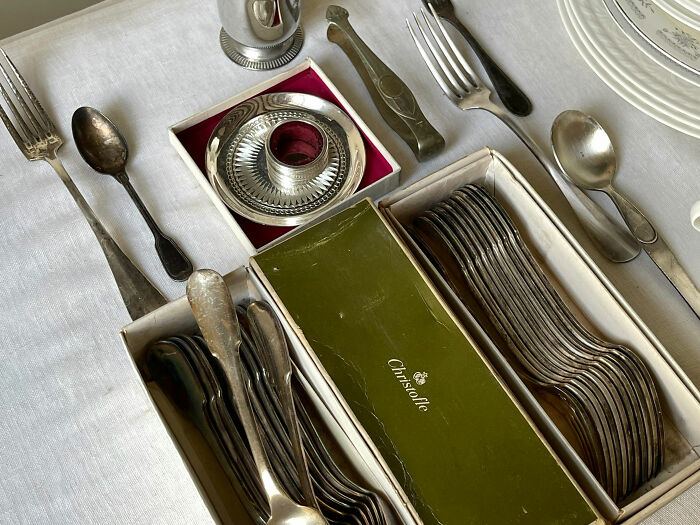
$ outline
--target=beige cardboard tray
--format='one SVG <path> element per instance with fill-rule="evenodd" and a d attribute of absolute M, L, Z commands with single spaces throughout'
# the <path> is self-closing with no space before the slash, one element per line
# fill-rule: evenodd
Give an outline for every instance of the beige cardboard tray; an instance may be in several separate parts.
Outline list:
<path fill-rule="evenodd" d="M 516 395 L 549 443 L 594 504 L 601 515 L 612 522 L 636 523 L 700 479 L 700 397 L 697 390 L 667 352 L 520 173 L 497 152 L 484 148 L 393 194 L 380 202 L 379 206 L 414 253 L 466 328 L 477 340 L 504 381 Z M 450 192 L 468 183 L 479 183 L 495 196 L 513 218 L 526 241 L 571 307 L 589 321 L 589 327 L 606 338 L 626 345 L 635 350 L 649 368 L 658 386 L 665 416 L 666 436 L 666 458 L 661 474 L 618 506 L 609 498 L 548 416 L 431 263 L 424 257 L 403 226 L 433 204 L 449 196 Z"/>
<path fill-rule="evenodd" d="M 368 197 L 375 200 L 400 186 L 400 166 L 329 78 L 311 58 L 306 58 L 303 62 L 292 68 L 270 78 L 236 95 L 191 116 L 168 128 L 169 140 L 221 214 L 249 255 L 257 253 L 320 221 L 341 209 Z M 295 228 L 258 248 L 256 248 L 241 227 L 232 213 L 219 197 L 210 184 L 207 175 L 202 171 L 178 137 L 178 133 L 195 125 L 273 87 L 307 69 L 312 69 L 337 99 L 368 140 L 372 142 L 391 167 L 391 173 L 371 184 L 358 190 L 352 196 L 330 208 L 327 212 L 306 224 Z"/>
<path fill-rule="evenodd" d="M 146 392 L 181 456 L 212 516 L 218 522 L 239 525 L 253 524 L 234 492 L 220 490 L 222 478 L 213 474 L 210 465 L 199 449 L 194 446 L 196 431 L 171 409 L 164 395 L 149 380 L 149 373 L 145 361 L 146 352 L 151 344 L 162 338 L 178 334 L 192 334 L 197 328 L 186 297 L 182 297 L 127 325 L 121 332 L 121 338 L 136 372 L 142 380 Z M 244 267 L 224 276 L 235 303 L 263 299 L 271 303 L 280 318 L 290 344 L 290 350 L 300 368 L 297 373 L 325 427 L 325 434 L 333 440 L 359 476 L 363 485 L 381 495 L 388 504 L 386 509 L 390 525 L 418 523 L 406 496 L 385 475 L 374 454 L 363 442 L 356 439 L 355 423 L 347 419 L 337 405 L 337 401 L 328 394 L 327 378 L 320 374 L 313 361 L 308 345 L 298 338 L 274 300 L 261 284 L 255 273 Z M 188 436 L 180 441 L 177 436 Z"/>

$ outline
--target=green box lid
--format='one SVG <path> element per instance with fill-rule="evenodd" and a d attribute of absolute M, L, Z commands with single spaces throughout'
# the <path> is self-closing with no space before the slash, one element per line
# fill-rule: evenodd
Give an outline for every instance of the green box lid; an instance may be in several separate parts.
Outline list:
<path fill-rule="evenodd" d="M 426 525 L 451 524 L 586 524 L 596 521 L 595 514 L 433 292 L 372 204 L 364 201 L 254 257 L 256 261 L 355 414 L 373 440 Z"/>

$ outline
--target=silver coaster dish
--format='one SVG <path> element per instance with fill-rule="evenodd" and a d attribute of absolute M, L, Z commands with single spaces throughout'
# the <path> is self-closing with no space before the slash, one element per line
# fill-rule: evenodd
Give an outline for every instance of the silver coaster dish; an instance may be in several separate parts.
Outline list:
<path fill-rule="evenodd" d="M 206 170 L 212 186 L 227 206 L 236 213 L 255 222 L 268 225 L 287 226 L 303 224 L 316 218 L 330 207 L 354 193 L 363 177 L 366 159 L 362 136 L 350 117 L 334 104 L 313 95 L 283 92 L 260 95 L 233 108 L 214 129 L 206 149 Z"/>

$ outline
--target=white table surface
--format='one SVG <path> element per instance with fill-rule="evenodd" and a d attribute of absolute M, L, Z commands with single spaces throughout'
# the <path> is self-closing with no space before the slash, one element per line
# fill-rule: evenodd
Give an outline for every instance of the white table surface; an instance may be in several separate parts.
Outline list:
<path fill-rule="evenodd" d="M 132 369 L 118 338 L 118 330 L 130 321 L 102 253 L 90 229 L 56 175 L 46 163 L 27 163 L 6 132 L 0 129 L 0 300 L 3 305 L 0 329 L 0 523 L 208 523 L 209 516 Z M 228 61 L 218 47 L 218 18 L 213 0 L 110 0 L 80 13 L 2 42 L 67 139 L 61 154 L 68 171 L 119 244 L 170 299 L 184 294 L 184 285 L 170 281 L 159 264 L 148 230 L 118 183 L 93 172 L 83 163 L 70 139 L 71 113 L 80 105 L 97 106 L 118 124 L 131 144 L 129 171 L 134 185 L 166 231 L 178 240 L 197 266 L 228 272 L 248 260 L 219 214 L 168 142 L 166 127 L 273 74 L 245 71 Z M 570 43 L 553 2 L 458 0 L 458 12 L 507 71 L 532 97 L 536 111 L 524 122 L 544 146 L 552 120 L 562 109 L 579 108 L 596 116 L 609 129 L 620 158 L 618 185 L 646 211 L 696 282 L 700 282 L 700 234 L 692 229 L 687 218 L 691 204 L 700 198 L 700 142 L 664 126 L 627 104 L 596 77 Z M 382 122 L 360 80 L 341 51 L 325 40 L 325 1 L 304 0 L 306 41 L 300 57 L 313 56 L 403 166 L 404 180 L 415 180 L 487 144 L 510 158 L 572 230 L 696 384 L 700 384 L 700 323 L 645 255 L 626 265 L 612 265 L 594 252 L 558 191 L 525 149 L 497 120 L 483 112 L 461 113 L 442 96 L 411 44 L 403 19 L 419 2 L 360 0 L 346 3 L 357 31 L 414 90 L 428 118 L 444 135 L 449 146 L 438 158 L 418 166 L 407 146 Z M 646 524 L 700 524 L 700 486 L 695 486 L 647 520 Z"/>

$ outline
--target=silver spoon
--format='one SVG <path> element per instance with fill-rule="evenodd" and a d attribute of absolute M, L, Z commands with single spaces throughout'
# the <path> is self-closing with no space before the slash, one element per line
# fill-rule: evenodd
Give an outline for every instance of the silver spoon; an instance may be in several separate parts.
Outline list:
<path fill-rule="evenodd" d="M 602 191 L 610 196 L 637 240 L 642 243 L 652 243 L 657 237 L 655 229 L 639 209 L 625 197 L 614 189 L 612 184 L 616 169 L 616 157 L 611 140 L 603 128 L 595 119 L 577 110 L 569 110 L 561 113 L 554 121 L 551 135 L 554 153 L 559 165 L 578 186 L 584 189 Z"/>
<path fill-rule="evenodd" d="M 296 504 L 284 491 L 275 477 L 266 452 L 262 444 L 260 430 L 254 416 L 245 386 L 240 354 L 241 336 L 237 319 L 229 291 L 221 275 L 212 270 L 198 270 L 191 275 L 187 284 L 187 295 L 195 318 L 212 356 L 219 362 L 233 394 L 233 401 L 244 429 L 265 492 L 269 501 L 271 516 L 267 523 L 271 525 L 329 525 L 324 517 L 315 509 Z"/>
<path fill-rule="evenodd" d="M 266 354 L 272 364 L 273 382 L 284 412 L 285 421 L 293 448 L 294 457 L 305 504 L 316 508 L 316 501 L 302 444 L 298 421 L 295 409 L 291 383 L 292 371 L 292 366 L 288 348 L 280 323 L 269 305 L 262 301 L 255 301 L 248 306 L 247 315 L 252 330 L 252 334 L 260 350 Z"/>
<path fill-rule="evenodd" d="M 88 107 L 80 107 L 74 113 L 72 119 L 72 130 L 77 148 L 84 160 L 97 172 L 110 175 L 123 185 L 154 235 L 156 251 L 168 275 L 174 280 L 185 281 L 192 272 L 194 266 L 176 243 L 162 232 L 131 184 L 125 169 L 128 157 L 128 147 L 126 141 L 114 124 L 98 110 Z"/>
<path fill-rule="evenodd" d="M 700 318 L 700 292 L 674 255 L 649 221 L 636 206 L 612 188 L 612 182 L 616 169 L 616 156 L 611 140 L 600 124 L 593 118 L 579 111 L 568 110 L 560 114 L 552 124 L 551 137 L 555 157 L 560 166 L 576 184 L 583 188 L 606 192 L 612 199 L 636 238 L 655 263 L 667 277 L 688 303 Z"/>

